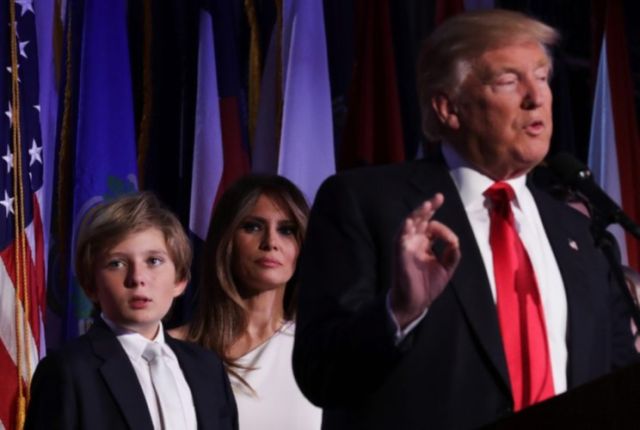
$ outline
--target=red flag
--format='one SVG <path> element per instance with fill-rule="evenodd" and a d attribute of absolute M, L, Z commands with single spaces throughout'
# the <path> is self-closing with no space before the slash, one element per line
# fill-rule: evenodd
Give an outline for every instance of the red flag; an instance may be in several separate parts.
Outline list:
<path fill-rule="evenodd" d="M 247 131 L 242 121 L 246 111 L 244 103 L 240 69 L 240 59 L 237 46 L 237 31 L 231 3 L 225 0 L 207 0 L 204 9 L 211 14 L 213 30 L 218 93 L 220 105 L 220 118 L 223 155 L 223 170 L 217 192 L 215 203 L 219 199 L 222 193 L 237 179 L 250 171 L 248 151 Z"/>
<path fill-rule="evenodd" d="M 438 26 L 448 18 L 458 14 L 464 12 L 465 8 L 464 0 L 436 0 L 435 7 L 435 25 Z"/>
<path fill-rule="evenodd" d="M 636 222 L 640 221 L 640 199 L 637 194 L 640 187 L 640 176 L 636 175 L 637 168 L 640 164 L 640 137 L 637 124 L 634 100 L 630 95 L 634 94 L 633 81 L 631 77 L 631 70 L 628 45 L 626 40 L 623 4 L 622 0 L 613 0 L 609 2 L 605 27 L 608 56 L 608 66 L 610 78 L 611 100 L 615 130 L 615 137 L 617 150 L 623 210 Z M 637 270 L 640 270 L 640 243 L 627 233 L 627 248 L 629 264 Z"/>
<path fill-rule="evenodd" d="M 356 60 L 349 93 L 349 107 L 341 146 L 339 165 L 343 169 L 361 165 L 390 163 L 404 160 L 405 156 L 401 114 L 396 77 L 395 61 L 392 38 L 388 0 L 358 0 L 355 5 L 356 9 Z"/>

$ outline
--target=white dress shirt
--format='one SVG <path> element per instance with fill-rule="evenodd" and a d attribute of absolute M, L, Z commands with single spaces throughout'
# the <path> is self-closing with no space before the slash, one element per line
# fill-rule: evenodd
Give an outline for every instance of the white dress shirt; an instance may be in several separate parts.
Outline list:
<path fill-rule="evenodd" d="M 530 258 L 536 278 L 544 312 L 553 378 L 555 395 L 566 391 L 567 348 L 566 343 L 567 321 L 568 308 L 563 280 L 534 199 L 526 185 L 526 175 L 506 181 L 514 190 L 515 198 L 511 205 L 517 231 Z M 496 302 L 496 290 L 492 250 L 489 242 L 490 222 L 488 207 L 488 199 L 484 197 L 484 193 L 495 181 L 474 169 L 447 144 L 442 144 L 442 152 L 465 209 L 486 270 L 494 302 Z M 396 327 L 396 343 L 400 343 L 427 314 L 428 308 L 404 329 L 400 328 L 391 310 L 389 298 L 387 294 L 387 310 Z"/>
<path fill-rule="evenodd" d="M 526 176 L 504 181 L 514 189 L 515 198 L 511 205 L 514 217 L 516 229 L 530 258 L 537 281 L 544 313 L 554 384 L 554 390 L 556 394 L 566 391 L 567 348 L 566 343 L 567 321 L 567 302 L 563 280 L 534 199 L 526 184 Z M 483 194 L 495 181 L 474 169 L 446 143 L 442 148 L 443 155 L 450 169 L 450 173 L 457 188 L 473 231 L 488 277 L 494 301 L 496 301 L 496 290 L 492 252 L 489 241 L 490 224 L 488 201 Z"/>
<path fill-rule="evenodd" d="M 155 338 L 151 341 L 138 333 L 121 328 L 103 314 L 100 316 L 112 330 L 125 351 L 133 367 L 144 395 L 152 420 L 154 429 L 162 430 L 162 421 L 152 382 L 148 363 L 142 358 L 142 354 L 149 342 L 155 342 L 162 345 L 162 353 L 178 387 L 178 392 L 186 423 L 185 429 L 197 430 L 197 422 L 192 395 L 176 356 L 172 349 L 165 342 L 164 333 L 162 324 L 160 321 L 158 333 Z"/>

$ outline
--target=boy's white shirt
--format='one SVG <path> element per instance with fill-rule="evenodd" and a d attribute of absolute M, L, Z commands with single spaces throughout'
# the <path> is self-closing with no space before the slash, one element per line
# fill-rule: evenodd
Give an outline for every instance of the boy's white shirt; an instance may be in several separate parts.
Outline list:
<path fill-rule="evenodd" d="M 125 351 L 133 367 L 144 395 L 152 420 L 154 429 L 162 430 L 162 423 L 159 409 L 151 379 L 148 363 L 142 358 L 142 354 L 149 342 L 155 342 L 161 344 L 164 358 L 175 380 L 178 389 L 178 393 L 186 422 L 186 429 L 197 429 L 197 420 L 191 391 L 174 352 L 165 342 L 163 326 L 161 322 L 158 323 L 158 331 L 156 337 L 151 341 L 137 332 L 122 328 L 112 321 L 102 313 L 101 317 L 114 333 Z"/>

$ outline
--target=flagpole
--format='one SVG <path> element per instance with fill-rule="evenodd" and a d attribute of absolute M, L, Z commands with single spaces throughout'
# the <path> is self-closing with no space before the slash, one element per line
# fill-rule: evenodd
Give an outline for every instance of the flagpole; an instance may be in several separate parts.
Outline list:
<path fill-rule="evenodd" d="M 18 198 L 14 214 L 14 228 L 16 243 L 16 284 L 15 288 L 16 348 L 16 357 L 18 385 L 18 395 L 16 409 L 16 428 L 20 430 L 24 427 L 28 397 L 28 387 L 31 373 L 29 343 L 27 338 L 29 319 L 29 309 L 25 260 L 26 256 L 24 230 L 24 190 L 22 184 L 20 109 L 20 100 L 16 33 L 17 35 L 15 7 L 15 0 L 11 0 L 9 4 L 11 33 L 10 37 L 11 55 L 12 103 L 12 138 L 13 152 L 15 159 L 13 175 L 13 184 L 14 198 Z M 26 365 L 26 388 L 22 380 L 23 370 Z M 20 312 L 21 304 L 25 312 Z"/>

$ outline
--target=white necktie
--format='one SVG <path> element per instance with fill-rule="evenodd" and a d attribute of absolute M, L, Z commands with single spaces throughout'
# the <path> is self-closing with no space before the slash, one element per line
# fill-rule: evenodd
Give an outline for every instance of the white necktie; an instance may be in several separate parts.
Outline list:
<path fill-rule="evenodd" d="M 161 418 L 164 430 L 182 429 L 186 427 L 182 408 L 178 392 L 178 388 L 171 372 L 162 355 L 162 345 L 155 342 L 150 342 L 145 349 L 142 356 L 148 363 L 152 382 L 156 395 L 159 406 Z"/>

